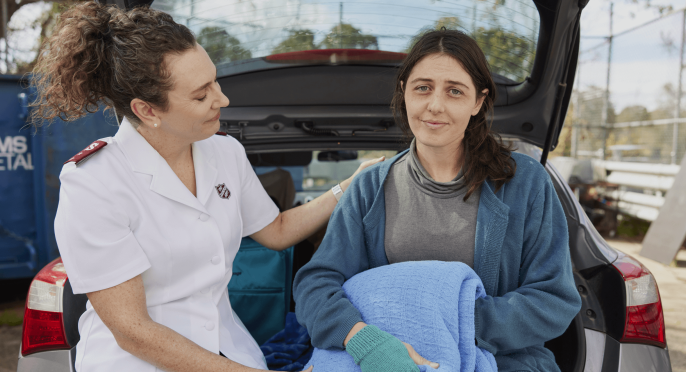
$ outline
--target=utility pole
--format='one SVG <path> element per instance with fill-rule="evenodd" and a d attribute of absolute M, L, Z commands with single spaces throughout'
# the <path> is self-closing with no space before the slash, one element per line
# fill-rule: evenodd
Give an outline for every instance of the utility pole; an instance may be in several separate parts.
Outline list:
<path fill-rule="evenodd" d="M 606 83 L 603 106 L 601 114 L 601 126 L 603 130 L 603 138 L 602 155 L 603 161 L 606 157 L 607 153 L 608 125 L 609 98 L 610 94 L 609 90 L 611 67 L 613 35 L 613 4 L 611 1 L 610 6 L 610 25 L 609 23 L 610 32 L 608 39 L 607 73 L 606 78 Z"/>
<path fill-rule="evenodd" d="M 8 32 L 8 11 L 7 0 L 1 0 L 2 10 L 2 27 L 4 38 L 5 53 L 4 55 L 5 69 L 5 73 L 9 73 L 9 55 Z"/>
<path fill-rule="evenodd" d="M 476 28 L 477 8 L 477 4 L 478 6 L 477 0 L 474 0 L 473 10 L 472 19 L 472 33 L 473 37 L 476 37 Z"/>
<path fill-rule="evenodd" d="M 340 2 L 339 5 L 339 23 L 338 27 L 339 43 L 339 48 L 343 49 L 342 43 L 343 39 L 342 30 L 343 7 L 343 2 Z"/>
<path fill-rule="evenodd" d="M 680 109 L 682 93 L 682 79 L 684 67 L 684 49 L 686 34 L 686 9 L 684 9 L 682 14 L 681 47 L 680 45 L 679 63 L 678 86 L 676 94 L 676 103 L 674 113 L 673 136 L 672 142 L 671 161 L 672 164 L 676 164 L 677 160 L 678 150 L 679 123 L 676 121 L 681 117 Z M 686 166 L 686 164 L 682 164 L 682 166 Z"/>
<path fill-rule="evenodd" d="M 189 10 L 190 14 L 188 18 L 187 19 L 187 27 L 190 28 L 192 19 L 193 19 L 194 15 L 195 0 L 190 0 L 190 4 Z"/>
<path fill-rule="evenodd" d="M 578 144 L 580 117 L 580 111 L 581 97 L 580 84 L 581 64 L 577 64 L 576 84 L 575 82 L 576 89 L 576 93 L 574 99 L 574 119 L 572 122 L 572 134 L 571 153 L 571 157 L 576 159 L 578 152 Z"/>

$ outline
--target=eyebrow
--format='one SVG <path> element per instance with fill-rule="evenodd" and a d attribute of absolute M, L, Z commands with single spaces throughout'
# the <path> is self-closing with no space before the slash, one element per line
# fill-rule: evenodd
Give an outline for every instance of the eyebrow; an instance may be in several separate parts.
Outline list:
<path fill-rule="evenodd" d="M 204 90 L 215 81 L 217 80 L 217 75 L 215 75 L 215 78 L 211 81 L 206 83 L 200 87 L 192 91 L 191 94 L 192 95 Z"/>
<path fill-rule="evenodd" d="M 411 81 L 410 84 L 418 82 L 433 82 L 433 80 L 428 78 L 416 78 Z M 445 81 L 449 84 L 462 86 L 468 89 L 469 89 L 469 86 L 465 84 L 458 81 L 448 80 L 449 81 Z"/>

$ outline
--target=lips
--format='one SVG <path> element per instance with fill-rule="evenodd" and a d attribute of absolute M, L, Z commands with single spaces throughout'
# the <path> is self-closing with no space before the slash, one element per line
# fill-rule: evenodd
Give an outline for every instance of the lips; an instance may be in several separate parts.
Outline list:
<path fill-rule="evenodd" d="M 448 124 L 446 122 L 434 121 L 426 121 L 422 120 L 423 123 L 428 127 L 432 129 L 435 129 L 440 128 Z"/>
<path fill-rule="evenodd" d="M 215 121 L 219 119 L 220 118 L 220 114 L 219 112 L 216 116 L 209 120 L 207 121 Z"/>

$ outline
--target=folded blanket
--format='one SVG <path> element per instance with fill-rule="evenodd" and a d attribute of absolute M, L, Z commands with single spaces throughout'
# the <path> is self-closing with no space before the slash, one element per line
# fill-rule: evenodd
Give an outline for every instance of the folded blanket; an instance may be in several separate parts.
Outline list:
<path fill-rule="evenodd" d="M 346 282 L 343 288 L 350 301 L 360 312 L 365 323 L 374 325 L 413 346 L 418 353 L 428 360 L 440 364 L 438 371 L 428 366 L 420 366 L 420 371 L 435 372 L 443 371 L 458 372 L 494 372 L 498 370 L 493 355 L 475 345 L 474 307 L 476 298 L 486 296 L 481 280 L 473 270 L 461 262 L 419 261 L 394 264 L 375 268 L 356 275 Z M 361 371 L 350 356 L 344 351 L 316 349 L 307 366 L 314 365 L 314 372 L 348 372 Z"/>
<path fill-rule="evenodd" d="M 304 366 L 311 357 L 313 350 L 310 337 L 305 327 L 301 326 L 298 322 L 294 313 L 288 313 L 286 316 L 285 328 L 273 336 L 260 347 L 264 355 L 270 370 L 281 371 L 301 371 L 305 369 Z"/>

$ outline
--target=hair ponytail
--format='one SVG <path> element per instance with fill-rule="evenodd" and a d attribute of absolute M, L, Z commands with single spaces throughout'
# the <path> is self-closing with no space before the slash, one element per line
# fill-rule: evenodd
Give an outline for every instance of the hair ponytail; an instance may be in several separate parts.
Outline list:
<path fill-rule="evenodd" d="M 53 33 L 43 45 L 35 68 L 32 83 L 37 89 L 37 99 L 31 104 L 34 108 L 32 115 L 33 125 L 41 125 L 44 120 L 50 121 L 55 118 L 71 121 L 98 110 L 101 103 L 136 122 L 136 118 L 130 107 L 131 100 L 138 98 L 162 109 L 168 108 L 167 93 L 172 86 L 169 72 L 165 69 L 164 58 L 167 53 L 181 53 L 195 46 L 195 37 L 185 26 L 178 24 L 167 14 L 144 6 L 125 12 L 114 6 L 102 5 L 92 1 L 75 5 L 62 14 Z"/>

